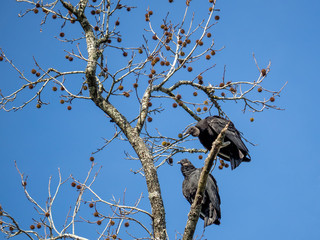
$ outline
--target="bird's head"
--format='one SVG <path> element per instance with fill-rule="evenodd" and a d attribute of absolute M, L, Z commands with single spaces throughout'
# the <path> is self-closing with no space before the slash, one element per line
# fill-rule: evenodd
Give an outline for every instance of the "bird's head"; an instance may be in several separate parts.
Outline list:
<path fill-rule="evenodd" d="M 189 175 L 196 169 L 192 163 L 187 159 L 183 159 L 176 163 L 181 164 L 181 171 L 184 177 L 188 176 Z"/>
<path fill-rule="evenodd" d="M 187 159 L 183 159 L 179 161 L 176 163 L 181 164 L 181 166 L 185 167 L 189 166 L 193 166 L 191 162 Z"/>
<path fill-rule="evenodd" d="M 185 135 L 190 134 L 195 137 L 198 137 L 200 135 L 200 131 L 199 128 L 195 127 L 196 126 L 192 126 L 186 131 Z"/>

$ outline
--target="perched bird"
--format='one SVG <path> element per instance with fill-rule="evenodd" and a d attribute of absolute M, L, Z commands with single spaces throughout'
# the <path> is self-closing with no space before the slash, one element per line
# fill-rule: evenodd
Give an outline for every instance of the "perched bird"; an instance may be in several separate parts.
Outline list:
<path fill-rule="evenodd" d="M 239 131 L 237 130 L 231 121 L 226 132 L 223 145 L 220 149 L 218 156 L 223 159 L 231 162 L 231 168 L 232 170 L 239 166 L 242 161 L 249 162 L 251 161 L 251 157 L 248 153 L 249 151 L 241 139 Z M 191 127 L 187 130 L 186 134 L 190 134 L 195 137 L 198 137 L 201 143 L 206 149 L 211 150 L 212 144 L 215 140 L 221 131 L 226 125 L 229 121 L 221 117 L 217 116 L 210 116 L 206 118 L 199 121 L 196 125 Z"/>
<path fill-rule="evenodd" d="M 220 198 L 216 181 L 213 176 L 209 174 L 207 181 L 205 190 L 202 202 L 202 206 L 200 214 L 200 218 L 204 220 L 204 227 L 213 224 L 220 225 L 221 214 L 220 205 Z M 181 166 L 181 171 L 184 177 L 184 180 L 182 186 L 182 191 L 184 196 L 188 201 L 191 205 L 193 203 L 196 193 L 200 176 L 202 170 L 195 168 L 193 164 L 187 159 L 183 159 L 178 162 Z"/>

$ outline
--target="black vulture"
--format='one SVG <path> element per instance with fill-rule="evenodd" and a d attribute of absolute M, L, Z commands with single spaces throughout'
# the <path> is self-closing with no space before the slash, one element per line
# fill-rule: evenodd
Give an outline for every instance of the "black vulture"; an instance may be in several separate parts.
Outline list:
<path fill-rule="evenodd" d="M 204 227 L 213 224 L 220 225 L 221 214 L 220 205 L 220 198 L 216 181 L 213 176 L 209 174 L 207 181 L 203 199 L 202 202 L 202 206 L 200 214 L 200 218 L 204 220 Z M 182 160 L 178 162 L 181 166 L 181 171 L 184 177 L 184 180 L 182 186 L 182 191 L 184 196 L 188 201 L 191 205 L 193 203 L 196 193 L 200 176 L 202 169 L 198 169 L 194 167 L 194 166 L 190 161 L 186 159 L 182 159 Z"/>
<path fill-rule="evenodd" d="M 242 161 L 249 162 L 251 161 L 251 157 L 248 153 L 249 151 L 241 139 L 239 132 L 231 121 L 226 132 L 223 146 L 218 154 L 219 157 L 223 159 L 231 162 L 231 169 L 235 169 Z M 211 150 L 212 144 L 219 134 L 229 121 L 221 117 L 217 116 L 209 116 L 204 119 L 200 120 L 196 125 L 191 127 L 187 130 L 186 134 L 190 134 L 195 137 L 199 137 L 200 142 L 206 149 Z"/>

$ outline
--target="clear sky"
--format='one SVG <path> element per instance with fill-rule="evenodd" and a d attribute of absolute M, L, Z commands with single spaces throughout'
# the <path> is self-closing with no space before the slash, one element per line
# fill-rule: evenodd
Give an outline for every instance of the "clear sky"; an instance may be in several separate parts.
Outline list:
<path fill-rule="evenodd" d="M 233 81 L 254 81 L 259 75 L 252 56 L 254 51 L 260 67 L 266 67 L 271 60 L 271 70 L 265 81 L 265 86 L 276 91 L 289 82 L 275 103 L 285 111 L 267 110 L 261 113 L 242 112 L 243 103 L 223 103 L 224 109 L 239 130 L 257 146 L 248 145 L 252 159 L 251 163 L 242 163 L 235 171 L 215 169 L 213 173 L 220 189 L 222 215 L 221 226 L 208 226 L 205 233 L 205 239 L 244 240 L 297 239 L 320 240 L 320 161 L 316 153 L 319 143 L 319 110 L 318 106 L 320 50 L 320 28 L 319 1 L 312 0 L 308 1 L 219 1 L 217 5 L 221 19 L 212 31 L 217 49 L 226 47 L 213 58 L 217 65 L 206 77 L 212 83 L 220 82 L 225 64 L 227 69 L 226 78 Z M 21 171 L 28 175 L 28 190 L 44 207 L 47 196 L 47 185 L 50 175 L 56 185 L 59 167 L 65 179 L 72 173 L 77 179 L 84 179 L 90 166 L 89 158 L 92 152 L 103 145 L 103 138 L 112 137 L 113 125 L 95 105 L 88 101 L 73 101 L 71 111 L 59 103 L 59 94 L 51 91 L 51 84 L 44 99 L 51 104 L 36 110 L 34 102 L 18 112 L 0 112 L 0 189 L 0 204 L 27 229 L 36 213 L 32 205 L 25 199 L 20 183 L 20 178 L 14 166 L 15 159 Z M 42 12 L 37 15 L 32 13 L 23 18 L 17 16 L 27 5 L 5 0 L 0 7 L 0 46 L 14 63 L 29 76 L 34 65 L 33 56 L 45 69 L 52 66 L 61 69 L 83 69 L 84 64 L 76 60 L 71 63 L 64 59 L 64 49 L 76 48 L 60 42 L 53 37 L 60 35 L 62 21 L 49 19 L 46 25 L 40 26 Z M 99 166 L 103 166 L 93 189 L 106 199 L 122 198 L 125 189 L 127 203 L 132 203 L 143 193 L 141 208 L 149 209 L 145 182 L 141 176 L 133 174 L 130 169 L 139 169 L 139 163 L 126 160 L 125 152 L 133 153 L 128 144 L 115 141 L 109 148 L 94 155 Z M 183 179 L 177 160 L 187 157 L 199 168 L 203 163 L 196 154 L 184 154 L 174 159 L 173 166 L 165 165 L 159 169 L 159 177 L 166 209 L 166 218 L 170 240 L 183 231 L 190 205 L 182 196 L 181 187 Z M 154 12 L 154 23 L 158 28 L 167 11 L 171 12 L 169 16 L 176 23 L 182 15 L 185 1 L 176 1 L 170 5 L 167 1 L 140 1 L 129 15 L 125 10 L 120 17 L 124 44 L 133 45 L 142 41 L 141 33 L 147 26 L 144 21 L 145 9 L 149 6 Z M 181 111 L 173 108 L 166 102 L 168 108 L 150 124 L 149 128 L 158 128 L 174 137 L 194 120 Z M 55 206 L 57 223 L 63 224 L 68 208 L 78 196 L 68 181 L 63 188 Z M 5 62 L 0 62 L 0 88 L 3 94 L 11 92 L 22 83 L 15 72 Z M 202 5 L 192 0 L 190 11 L 195 13 L 195 21 L 199 22 L 204 17 L 203 13 L 209 6 L 206 0 Z M 90 226 L 80 223 L 79 234 L 94 240 L 96 225 Z M 71 36 L 78 36 L 79 26 L 70 24 L 62 31 Z M 109 59 L 112 71 L 123 59 L 121 54 Z M 28 88 L 16 103 L 21 103 L 31 96 Z M 122 111 L 131 112 L 126 103 L 119 100 L 115 105 L 121 105 Z M 179 77 L 189 80 L 194 77 L 183 70 Z M 83 216 L 92 212 L 85 206 L 81 209 Z M 197 234 L 201 234 L 203 221 L 199 220 Z M 194 141 L 194 147 L 202 147 L 198 141 Z M 160 99 L 152 104 L 160 105 Z M 128 239 L 127 235 L 123 233 L 123 239 Z M 252 116 L 256 121 L 250 122 Z M 257 92 L 253 96 L 260 97 Z"/>

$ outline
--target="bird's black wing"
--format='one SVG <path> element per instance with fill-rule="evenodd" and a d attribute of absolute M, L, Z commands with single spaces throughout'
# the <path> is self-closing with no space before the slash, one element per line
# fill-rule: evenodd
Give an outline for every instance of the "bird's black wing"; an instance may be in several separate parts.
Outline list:
<path fill-rule="evenodd" d="M 239 131 L 237 130 L 232 122 L 230 122 L 228 129 L 227 129 L 225 137 L 238 147 L 238 149 L 239 149 L 245 152 L 249 152 L 247 148 L 241 139 L 241 137 Z M 214 117 L 207 117 L 206 119 L 208 123 L 209 126 L 218 134 L 219 134 L 229 121 L 221 117 L 217 116 L 212 116 Z"/>
<path fill-rule="evenodd" d="M 220 209 L 220 205 L 221 201 L 220 198 L 216 181 L 212 175 L 210 174 L 208 177 L 206 187 L 206 194 L 210 201 L 213 205 L 215 209 L 216 209 L 218 213 L 218 217 L 220 218 L 221 216 Z"/>
<path fill-rule="evenodd" d="M 190 204 L 192 204 L 194 200 L 196 194 L 198 183 L 200 176 L 200 171 L 199 169 L 195 169 L 195 171 L 194 171 L 187 176 L 185 178 L 183 182 L 182 189 L 184 197 L 187 199 Z"/>

